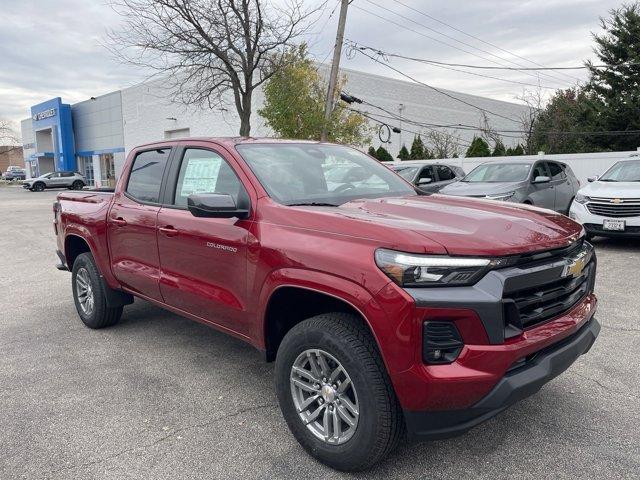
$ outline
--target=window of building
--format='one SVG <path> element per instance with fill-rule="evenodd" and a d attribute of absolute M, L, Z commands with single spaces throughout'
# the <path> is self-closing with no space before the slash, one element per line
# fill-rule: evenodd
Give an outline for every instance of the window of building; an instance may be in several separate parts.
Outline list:
<path fill-rule="evenodd" d="M 80 173 L 84 176 L 87 181 L 87 185 L 91 186 L 95 186 L 94 174 L 93 165 L 93 157 L 89 156 L 79 156 L 78 159 L 78 168 Z"/>
<path fill-rule="evenodd" d="M 148 151 L 139 153 L 134 160 L 129 177 L 126 191 L 131 197 L 144 202 L 159 203 L 160 188 L 165 167 L 171 150 L 167 148 Z"/>
<path fill-rule="evenodd" d="M 114 157 L 113 153 L 107 153 L 105 154 L 100 154 L 99 156 L 101 177 L 101 182 L 102 184 L 112 188 L 115 187 L 115 166 Z"/>
<path fill-rule="evenodd" d="M 188 195 L 198 193 L 215 193 L 232 195 L 237 204 L 243 186 L 233 170 L 221 156 L 212 151 L 199 149 L 187 149 L 184 154 L 175 191 L 174 205 L 186 207 Z"/>

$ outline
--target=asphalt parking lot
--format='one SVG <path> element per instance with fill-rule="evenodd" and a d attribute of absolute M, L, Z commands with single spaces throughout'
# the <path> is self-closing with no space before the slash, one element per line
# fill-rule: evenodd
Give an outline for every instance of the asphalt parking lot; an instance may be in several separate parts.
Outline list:
<path fill-rule="evenodd" d="M 0 460 L 0 478 L 111 479 L 134 478 L 154 479 L 393 478 L 640 478 L 640 241 L 595 240 L 600 265 L 597 290 L 600 300 L 598 317 L 604 328 L 590 353 L 535 395 L 461 437 L 445 441 L 405 445 L 376 469 L 360 475 L 347 475 L 327 469 L 306 455 L 290 434 L 277 407 L 273 386 L 273 366 L 264 363 L 259 353 L 239 341 L 139 300 L 126 309 L 120 325 L 95 332 L 83 326 L 76 313 L 71 296 L 69 273 L 55 270 L 51 204 L 57 192 L 31 193 L 15 187 L 1 187 L 0 192 Z"/>

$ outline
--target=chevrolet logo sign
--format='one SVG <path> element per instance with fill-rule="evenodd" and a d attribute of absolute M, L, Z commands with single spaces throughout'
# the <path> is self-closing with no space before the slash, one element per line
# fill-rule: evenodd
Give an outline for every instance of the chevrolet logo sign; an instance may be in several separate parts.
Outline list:
<path fill-rule="evenodd" d="M 610 204 L 611 203 L 619 204 L 624 202 L 624 200 L 619 198 L 614 198 L 610 200 Z"/>
<path fill-rule="evenodd" d="M 561 276 L 564 277 L 570 276 L 577 277 L 581 274 L 587 264 L 589 260 L 588 252 L 584 251 L 577 256 L 573 258 L 568 259 L 569 262 L 564 268 Z"/>

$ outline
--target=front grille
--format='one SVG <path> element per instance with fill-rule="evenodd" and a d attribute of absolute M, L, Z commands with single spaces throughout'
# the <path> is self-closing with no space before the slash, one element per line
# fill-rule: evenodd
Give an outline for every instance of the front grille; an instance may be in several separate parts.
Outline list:
<path fill-rule="evenodd" d="M 549 262 L 549 268 L 545 270 L 545 265 L 538 263 L 533 272 L 525 275 L 521 278 L 514 277 L 506 288 L 503 296 L 506 337 L 511 337 L 526 329 L 563 314 L 569 310 L 593 290 L 596 266 L 595 257 L 590 257 L 588 262 L 579 274 L 562 276 L 568 262 L 558 262 L 557 257 Z"/>
<path fill-rule="evenodd" d="M 623 199 L 593 198 L 586 204 L 587 209 L 593 214 L 601 216 L 619 218 L 640 216 L 640 199 L 635 198 Z"/>

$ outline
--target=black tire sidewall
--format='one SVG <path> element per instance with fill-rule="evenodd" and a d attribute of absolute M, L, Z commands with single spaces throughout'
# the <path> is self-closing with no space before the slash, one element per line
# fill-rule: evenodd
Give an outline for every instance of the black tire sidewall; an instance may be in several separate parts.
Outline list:
<path fill-rule="evenodd" d="M 108 312 L 105 295 L 101 278 L 92 256 L 90 253 L 83 253 L 77 257 L 73 264 L 72 273 L 72 287 L 73 297 L 77 312 L 84 324 L 90 328 L 101 328 L 105 326 L 104 319 Z M 94 307 L 91 315 L 87 315 L 82 309 L 77 297 L 76 284 L 76 280 L 77 272 L 83 267 L 88 273 L 94 297 Z"/>
<path fill-rule="evenodd" d="M 370 387 L 377 383 L 367 376 L 368 370 L 359 357 L 352 352 L 349 345 L 339 337 L 319 330 L 294 328 L 287 336 L 279 348 L 276 363 L 276 390 L 283 415 L 291 431 L 300 444 L 313 456 L 336 469 L 343 470 L 358 470 L 360 465 L 368 464 L 367 459 L 375 444 L 381 428 L 377 416 L 380 391 Z M 289 379 L 291 367 L 299 354 L 306 350 L 315 348 L 322 349 L 336 358 L 347 371 L 355 387 L 359 404 L 359 420 L 354 436 L 342 445 L 329 445 L 316 438 L 302 422 L 296 410 L 291 393 Z"/>
<path fill-rule="evenodd" d="M 33 190 L 38 191 L 44 191 L 45 187 L 45 185 L 40 182 L 39 182 L 34 185 Z"/>

